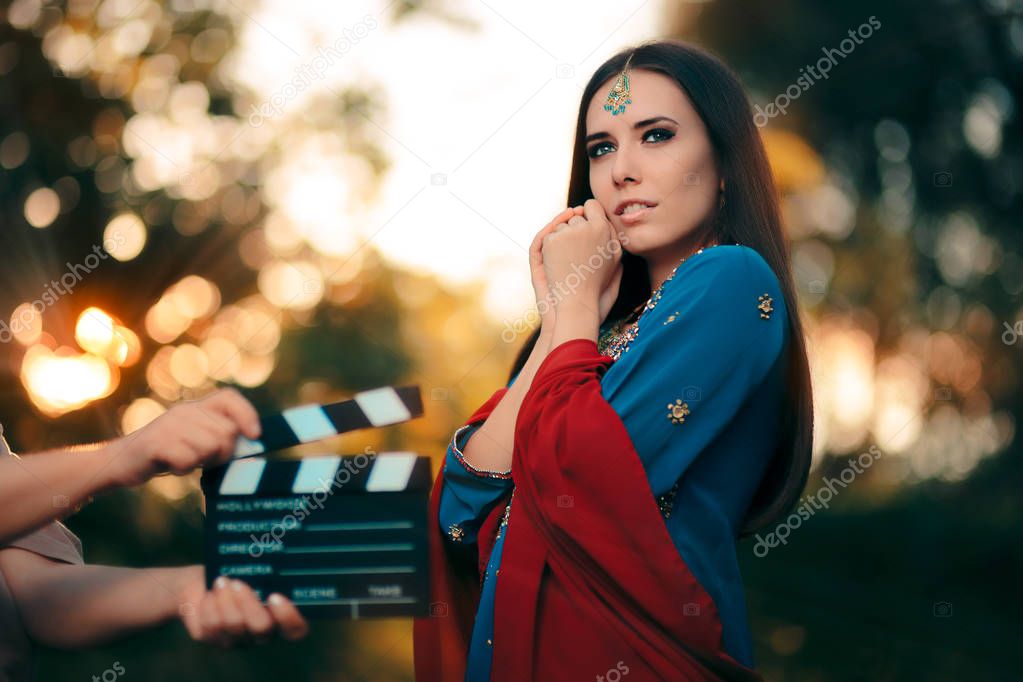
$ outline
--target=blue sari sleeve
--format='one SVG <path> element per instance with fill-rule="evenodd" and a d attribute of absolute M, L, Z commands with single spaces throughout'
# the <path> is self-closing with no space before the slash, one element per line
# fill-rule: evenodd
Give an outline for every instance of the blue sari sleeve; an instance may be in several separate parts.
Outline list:
<path fill-rule="evenodd" d="M 663 286 L 661 299 L 639 319 L 639 331 L 630 348 L 609 367 L 601 380 L 601 394 L 621 418 L 650 479 L 655 496 L 663 493 L 679 479 L 707 446 L 719 436 L 768 373 L 783 348 L 788 328 L 787 311 L 778 278 L 756 250 L 742 245 L 720 245 L 691 256 Z"/>
<path fill-rule="evenodd" d="M 500 472 L 481 470 L 474 467 L 464 459 L 462 453 L 468 441 L 482 425 L 485 419 L 475 423 L 465 424 L 456 431 L 448 447 L 443 467 L 444 483 L 439 506 L 439 522 L 446 539 L 450 542 L 464 545 L 475 543 L 479 528 L 495 505 L 513 486 L 511 470 Z M 518 375 L 509 382 L 509 388 Z"/>

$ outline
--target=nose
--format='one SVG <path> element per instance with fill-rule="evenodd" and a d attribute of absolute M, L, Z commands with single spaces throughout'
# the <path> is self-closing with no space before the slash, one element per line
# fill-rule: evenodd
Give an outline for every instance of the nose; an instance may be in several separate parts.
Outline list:
<path fill-rule="evenodd" d="M 631 149 L 628 145 L 623 145 L 615 152 L 612 167 L 612 180 L 616 186 L 621 186 L 628 182 L 637 183 L 641 181 L 641 175 L 636 151 Z"/>

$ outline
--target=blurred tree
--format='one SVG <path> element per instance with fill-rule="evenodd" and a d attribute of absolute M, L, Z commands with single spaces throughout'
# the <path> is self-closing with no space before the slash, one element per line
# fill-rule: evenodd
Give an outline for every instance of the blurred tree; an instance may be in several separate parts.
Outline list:
<path fill-rule="evenodd" d="M 462 311 L 482 309 L 475 295 L 445 290 L 430 279 L 406 275 L 387 265 L 367 242 L 340 251 L 331 240 L 346 231 L 335 216 L 326 233 L 309 231 L 283 217 L 278 190 L 287 153 L 298 144 L 329 145 L 343 161 L 353 196 L 369 204 L 388 163 L 372 120 L 385 106 L 378 87 L 365 82 L 253 119 L 264 103 L 229 75 L 228 64 L 247 8 L 235 3 L 49 3 L 23 0 L 0 3 L 0 247 L 5 255 L 0 302 L 5 378 L 0 396 L 0 417 L 16 451 L 107 438 L 142 425 L 172 401 L 199 396 L 221 383 L 239 384 L 260 409 L 346 397 L 356 390 L 397 383 L 418 383 L 424 388 L 428 418 L 405 425 L 346 436 L 330 446 L 343 453 L 374 449 L 407 449 L 437 455 L 456 423 L 481 397 L 457 385 L 471 372 L 485 387 L 502 381 L 513 348 L 486 348 L 484 335 L 470 337 L 464 357 L 439 360 L 423 350 L 437 347 L 451 318 L 492 326 L 480 312 L 467 321 Z M 47 652 L 41 680 L 100 674 L 118 660 L 130 676 L 148 680 L 313 679 L 407 679 L 411 665 L 411 622 L 321 623 L 307 642 L 224 653 L 191 644 L 177 624 L 87 652 Z M 90 562 L 140 566 L 199 562 L 201 499 L 193 478 L 161 477 L 142 489 L 105 495 L 68 522 L 83 538 Z M 462 24 L 435 2 L 397 2 L 373 19 L 396 24 L 425 11 Z M 60 364 L 32 376 L 27 369 L 35 357 L 73 357 L 79 364 Z M 81 394 L 79 403 L 57 405 L 46 392 L 52 387 Z M 101 361 L 106 379 L 94 382 L 84 359 Z M 80 274 L 61 289 L 50 284 L 70 271 Z M 317 40 L 328 47 L 337 37 L 325 29 Z"/>

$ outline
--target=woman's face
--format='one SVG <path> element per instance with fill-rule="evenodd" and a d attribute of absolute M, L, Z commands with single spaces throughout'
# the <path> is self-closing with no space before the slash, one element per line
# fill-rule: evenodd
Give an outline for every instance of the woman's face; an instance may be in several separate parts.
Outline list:
<path fill-rule="evenodd" d="M 717 209 L 720 180 L 713 150 L 706 128 L 684 91 L 669 77 L 656 72 L 629 69 L 631 100 L 623 113 L 614 116 L 602 108 L 617 76 L 602 85 L 591 100 L 586 115 L 586 148 L 589 159 L 589 180 L 594 196 L 604 209 L 613 227 L 629 241 L 623 243 L 627 251 L 650 260 L 675 262 L 693 249 L 692 241 Z M 623 212 L 624 203 L 635 199 L 656 205 L 631 214 L 635 207 Z"/>

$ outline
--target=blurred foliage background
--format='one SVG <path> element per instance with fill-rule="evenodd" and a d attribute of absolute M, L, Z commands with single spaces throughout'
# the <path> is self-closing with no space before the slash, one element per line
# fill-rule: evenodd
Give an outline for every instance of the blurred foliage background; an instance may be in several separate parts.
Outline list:
<path fill-rule="evenodd" d="M 329 445 L 338 452 L 401 448 L 441 457 L 452 430 L 505 379 L 519 342 L 506 343 L 481 283 L 462 284 L 395 261 L 373 239 L 406 204 L 382 190 L 395 161 L 385 121 L 389 102 L 388 84 L 370 74 L 339 86 L 263 101 L 258 64 L 239 64 L 239 31 L 256 25 L 272 38 L 291 37 L 287 13 L 242 0 L 74 0 L 66 3 L 20 0 L 0 3 L 0 247 L 4 256 L 0 294 L 0 418 L 14 450 L 23 452 L 112 437 L 141 427 L 176 400 L 195 398 L 224 383 L 240 387 L 262 410 L 347 397 L 359 388 L 418 382 L 428 406 L 425 419 L 344 437 Z M 812 356 L 817 420 L 809 496 L 847 469 L 849 459 L 876 446 L 881 457 L 763 558 L 752 540 L 741 544 L 758 665 L 769 680 L 1017 680 L 1013 644 L 1020 630 L 1023 463 L 1019 444 L 1023 271 L 1020 230 L 1023 173 L 1018 96 L 1023 90 L 1023 4 L 1009 0 L 914 2 L 651 2 L 656 24 L 642 36 L 692 39 L 720 54 L 741 76 L 764 118 L 761 129 L 780 188 Z M 305 642 L 224 653 L 191 644 L 177 623 L 89 652 L 44 651 L 42 680 L 98 675 L 117 659 L 138 680 L 410 680 L 411 623 L 386 621 L 320 624 Z M 140 489 L 106 494 L 67 522 L 83 538 L 89 562 L 138 566 L 199 562 L 201 499 L 194 477 L 158 479 Z M 485 44 L 474 15 L 489 11 L 520 36 L 523 53 L 540 45 L 542 6 L 529 16 L 474 3 L 399 0 L 366 9 L 363 30 L 440 36 L 440 25 Z M 593 67 L 618 47 L 594 37 L 595 58 L 571 72 L 580 90 Z M 578 2 L 575 13 L 608 12 L 623 24 L 629 8 Z M 437 78 L 435 105 L 458 96 L 456 84 Z M 471 261 L 473 251 L 448 235 L 441 247 Z M 809 69 L 830 53 L 832 65 L 825 79 Z M 312 147 L 330 161 L 317 166 L 299 153 Z M 383 215 L 365 234 L 347 226 Z M 570 136 L 571 114 L 551 127 Z M 480 52 L 496 64 L 518 55 Z M 516 238 L 522 250 L 541 223 Z M 333 42 L 329 26 L 311 44 Z M 479 230 L 501 229 L 478 214 Z M 518 272 L 528 282 L 524 254 Z"/>

